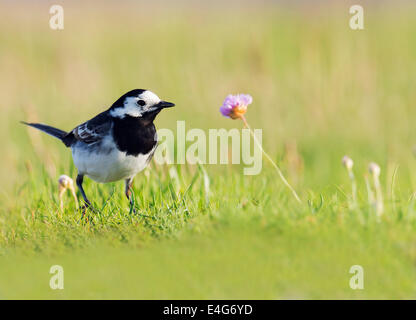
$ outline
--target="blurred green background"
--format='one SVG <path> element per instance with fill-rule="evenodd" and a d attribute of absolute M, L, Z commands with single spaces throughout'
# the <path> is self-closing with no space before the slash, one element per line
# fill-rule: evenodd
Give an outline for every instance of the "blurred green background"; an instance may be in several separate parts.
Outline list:
<path fill-rule="evenodd" d="M 363 1 L 365 30 L 355 31 L 349 28 L 349 9 L 353 2 L 318 2 L 240 1 L 204 3 L 200 1 L 158 2 L 108 1 L 15 2 L 5 1 L 0 4 L 0 137 L 2 147 L 0 174 L 1 201 L 0 208 L 0 298 L 403 298 L 415 296 L 415 235 L 413 194 L 416 181 L 413 147 L 416 143 L 413 121 L 416 117 L 416 40 L 414 36 L 416 7 L 412 2 Z M 176 120 L 185 120 L 187 128 L 240 128 L 243 124 L 222 117 L 217 110 L 228 93 L 250 93 L 254 100 L 246 116 L 252 127 L 263 129 L 263 145 L 281 166 L 304 200 L 305 205 L 298 208 L 267 163 L 259 176 L 244 177 L 240 166 L 205 166 L 211 185 L 208 204 L 202 181 L 187 203 L 172 196 L 168 169 L 154 166 L 149 179 L 139 174 L 135 187 L 145 211 L 155 223 L 123 213 L 115 214 L 128 205 L 122 196 L 122 183 L 103 186 L 87 182 L 87 191 L 103 206 L 110 197 L 120 202 L 92 225 L 83 225 L 71 204 L 62 217 L 57 209 L 56 182 L 60 173 L 75 175 L 69 150 L 51 138 L 23 127 L 18 120 L 40 121 L 67 131 L 105 109 L 123 93 L 134 88 L 146 88 L 178 106 L 159 115 L 156 127 L 176 129 Z M 380 164 L 386 211 L 382 223 L 372 221 L 372 211 L 368 206 L 363 176 L 371 160 Z M 346 153 L 354 160 L 359 187 L 360 210 L 348 209 L 349 180 L 340 160 Z M 368 272 L 365 291 L 353 291 L 348 286 L 349 266 L 361 263 Z M 48 287 L 50 264 L 63 264 L 66 274 L 66 289 L 57 293 Z M 60 3 L 65 9 L 65 29 L 58 32 L 49 28 L 49 6 Z M 184 165 L 179 170 L 182 186 L 176 191 L 184 193 L 199 169 Z"/>

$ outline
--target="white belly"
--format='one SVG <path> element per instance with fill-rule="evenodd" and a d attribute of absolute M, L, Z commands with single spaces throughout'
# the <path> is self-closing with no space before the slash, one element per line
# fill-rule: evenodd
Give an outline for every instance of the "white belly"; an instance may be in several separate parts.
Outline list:
<path fill-rule="evenodd" d="M 79 173 L 85 175 L 98 182 L 111 182 L 134 177 L 139 172 L 143 170 L 148 164 L 154 150 L 145 155 L 141 154 L 137 156 L 128 155 L 124 152 L 121 152 L 114 147 L 111 152 L 98 153 L 88 149 L 78 148 L 73 148 L 72 152 L 74 163 L 77 168 Z"/>

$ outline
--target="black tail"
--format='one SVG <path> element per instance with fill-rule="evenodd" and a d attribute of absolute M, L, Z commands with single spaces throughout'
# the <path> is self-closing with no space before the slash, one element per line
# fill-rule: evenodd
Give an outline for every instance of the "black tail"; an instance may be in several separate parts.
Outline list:
<path fill-rule="evenodd" d="M 22 123 L 32 127 L 36 128 L 52 136 L 61 140 L 62 142 L 63 138 L 67 135 L 67 132 L 64 131 L 47 125 L 35 123 L 29 123 L 22 121 L 20 122 Z"/>

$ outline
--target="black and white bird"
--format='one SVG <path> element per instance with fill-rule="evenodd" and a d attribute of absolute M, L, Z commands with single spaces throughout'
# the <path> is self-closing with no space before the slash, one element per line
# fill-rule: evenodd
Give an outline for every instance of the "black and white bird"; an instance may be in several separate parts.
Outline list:
<path fill-rule="evenodd" d="M 153 121 L 160 111 L 165 108 L 173 107 L 174 103 L 163 101 L 155 94 L 148 90 L 136 89 L 128 92 L 115 101 L 109 109 L 76 127 L 72 131 L 68 132 L 43 124 L 22 122 L 25 124 L 38 129 L 62 141 L 66 147 L 71 148 L 74 163 L 78 170 L 76 183 L 83 197 L 87 207 L 91 206 L 82 186 L 85 175 L 97 182 L 104 183 L 125 179 L 125 193 L 132 206 L 131 189 L 133 178 L 149 164 L 157 146 L 157 138 L 156 129 Z"/>

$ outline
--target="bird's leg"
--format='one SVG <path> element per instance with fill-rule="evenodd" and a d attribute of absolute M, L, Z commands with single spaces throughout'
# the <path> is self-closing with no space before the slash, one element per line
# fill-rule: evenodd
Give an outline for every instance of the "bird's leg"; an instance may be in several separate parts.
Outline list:
<path fill-rule="evenodd" d="M 85 207 L 86 208 L 90 208 L 92 207 L 91 204 L 86 195 L 82 185 L 83 183 L 83 178 L 84 176 L 80 174 L 78 174 L 76 179 L 76 183 L 86 204 Z M 83 215 L 85 214 L 85 210 L 84 209 Z"/>
<path fill-rule="evenodd" d="M 125 194 L 130 203 L 130 210 L 135 213 L 136 213 L 136 211 L 134 207 L 134 201 L 132 193 L 133 192 L 132 189 L 133 178 L 129 178 L 125 180 Z"/>

